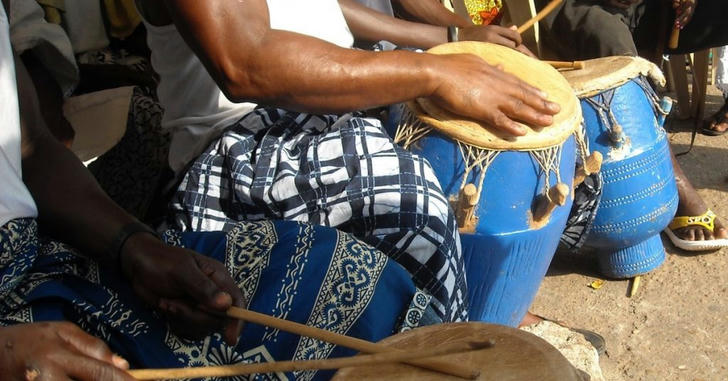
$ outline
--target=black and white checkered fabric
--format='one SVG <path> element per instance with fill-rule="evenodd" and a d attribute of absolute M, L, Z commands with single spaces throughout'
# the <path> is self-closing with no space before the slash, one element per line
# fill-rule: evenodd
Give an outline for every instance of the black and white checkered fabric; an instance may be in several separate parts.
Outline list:
<path fill-rule="evenodd" d="M 377 120 L 364 118 L 349 114 L 342 116 L 318 116 L 269 108 L 258 108 L 232 126 L 196 160 L 186 174 L 172 202 L 173 225 L 179 229 L 199 231 L 227 230 L 240 220 L 281 219 L 302 221 L 334 227 L 351 233 L 390 256 L 410 272 L 417 285 L 431 293 L 438 302 L 436 306 L 444 321 L 467 320 L 466 284 L 464 268 L 456 222 L 428 161 L 395 145 Z"/>

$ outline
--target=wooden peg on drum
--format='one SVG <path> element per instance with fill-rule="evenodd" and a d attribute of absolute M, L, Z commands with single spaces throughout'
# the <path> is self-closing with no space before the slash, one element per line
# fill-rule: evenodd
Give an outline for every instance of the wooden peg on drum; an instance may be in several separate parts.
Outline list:
<path fill-rule="evenodd" d="M 568 197 L 570 193 L 569 186 L 563 183 L 559 183 L 550 188 L 547 195 L 542 195 L 537 202 L 536 209 L 533 215 L 534 217 L 534 222 L 539 223 L 547 220 L 556 207 L 565 205 Z"/>
<path fill-rule="evenodd" d="M 458 222 L 459 230 L 462 232 L 474 232 L 477 219 L 474 214 L 475 208 L 478 202 L 477 187 L 472 183 L 467 185 L 460 191 L 458 201 L 456 214 Z"/>
<path fill-rule="evenodd" d="M 576 187 L 584 181 L 586 177 L 591 175 L 600 171 L 603 161 L 603 155 L 597 151 L 593 151 L 586 159 L 584 163 L 576 170 L 574 182 L 574 187 Z"/>

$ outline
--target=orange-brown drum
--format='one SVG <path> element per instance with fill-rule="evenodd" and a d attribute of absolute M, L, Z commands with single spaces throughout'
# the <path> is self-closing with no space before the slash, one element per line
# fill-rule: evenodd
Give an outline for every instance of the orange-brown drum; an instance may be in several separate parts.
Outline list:
<path fill-rule="evenodd" d="M 569 381 L 588 380 L 586 374 L 575 369 L 559 351 L 542 339 L 532 334 L 511 327 L 482 323 L 471 322 L 443 324 L 423 327 L 386 338 L 379 342 L 400 349 L 417 349 L 460 342 L 485 341 L 490 340 L 495 344 L 488 348 L 440 357 L 441 360 L 481 370 L 477 380 L 492 380 L 505 381 L 514 380 Z M 372 366 L 343 368 L 336 373 L 333 380 L 396 380 L 400 381 L 457 380 L 463 379 L 403 364 L 396 363 Z"/>

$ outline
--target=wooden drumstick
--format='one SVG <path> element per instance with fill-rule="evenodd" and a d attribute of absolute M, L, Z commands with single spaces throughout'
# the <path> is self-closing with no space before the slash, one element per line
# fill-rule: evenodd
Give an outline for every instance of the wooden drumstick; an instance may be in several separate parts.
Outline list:
<path fill-rule="evenodd" d="M 548 218 L 556 207 L 566 205 L 567 198 L 570 193 L 569 187 L 563 183 L 559 183 L 549 189 L 548 193 L 548 197 L 543 196 L 542 199 L 538 202 L 534 216 L 534 221 L 543 221 Z"/>
<path fill-rule="evenodd" d="M 527 30 L 550 13 L 560 4 L 562 0 L 553 0 L 532 18 L 528 20 L 517 29 L 518 33 L 521 34 Z"/>
<path fill-rule="evenodd" d="M 585 65 L 584 61 L 550 61 L 546 60 L 542 62 L 544 62 L 548 64 L 557 69 L 582 69 L 586 66 Z"/>
<path fill-rule="evenodd" d="M 478 200 L 477 191 L 477 187 L 473 184 L 469 182 L 459 193 L 456 216 L 459 228 L 465 231 L 469 231 L 474 229 L 474 210 Z"/>
<path fill-rule="evenodd" d="M 437 348 L 416 349 L 411 351 L 399 351 L 339 358 L 295 361 L 278 361 L 263 363 L 239 364 L 218 366 L 160 369 L 141 369 L 127 371 L 131 376 L 139 380 L 208 378 L 206 377 L 228 377 L 251 374 L 261 374 L 307 370 L 334 369 L 349 367 L 364 366 L 409 361 L 417 359 L 429 359 L 433 357 L 460 353 L 488 348 L 494 345 L 493 340 L 483 342 L 476 342 L 454 343 Z"/>
<path fill-rule="evenodd" d="M 676 26 L 673 26 L 668 43 L 668 47 L 671 49 L 676 49 L 678 46 L 679 37 L 680 33 L 680 29 Z"/>
<path fill-rule="evenodd" d="M 603 161 L 603 155 L 597 151 L 593 151 L 586 159 L 584 163 L 576 170 L 574 182 L 574 188 L 580 184 L 584 181 L 586 177 L 592 174 L 600 171 Z"/>
<path fill-rule="evenodd" d="M 231 307 L 225 314 L 230 317 L 252 323 L 271 327 L 283 331 L 324 341 L 366 353 L 378 353 L 387 352 L 391 353 L 400 350 L 380 344 L 340 334 L 294 322 L 236 307 Z M 406 361 L 407 364 L 466 379 L 476 379 L 481 371 L 472 368 L 435 359 L 426 361 L 414 360 Z"/>

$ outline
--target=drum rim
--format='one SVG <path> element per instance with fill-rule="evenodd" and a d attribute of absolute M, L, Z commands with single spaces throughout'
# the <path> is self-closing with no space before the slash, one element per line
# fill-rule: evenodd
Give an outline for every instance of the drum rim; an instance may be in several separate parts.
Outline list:
<path fill-rule="evenodd" d="M 655 83 L 663 87 L 666 81 L 663 73 L 655 64 L 641 57 L 623 56 L 609 56 L 584 61 L 584 69 L 563 72 L 563 75 L 573 89 L 577 97 L 582 98 L 588 98 L 610 89 L 616 88 L 639 76 L 645 76 L 651 79 Z"/>
<path fill-rule="evenodd" d="M 452 54 L 465 52 L 478 55 L 490 64 L 502 64 L 505 71 L 517 76 L 538 87 L 538 83 L 533 83 L 535 78 L 522 78 L 530 74 L 523 68 L 540 73 L 539 77 L 550 78 L 554 87 L 547 90 L 550 99 L 556 99 L 561 106 L 561 110 L 554 118 L 554 123 L 551 127 L 535 128 L 522 124 L 527 130 L 527 135 L 515 137 L 483 123 L 456 115 L 436 105 L 426 98 L 421 98 L 405 103 L 410 111 L 416 115 L 418 119 L 447 136 L 463 143 L 483 149 L 498 150 L 531 151 L 560 145 L 570 137 L 581 124 L 582 117 L 579 101 L 573 93 L 569 84 L 560 72 L 549 65 L 510 48 L 483 42 L 464 41 L 439 45 L 428 50 L 428 54 Z M 498 59 L 511 59 L 505 62 Z"/>

